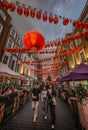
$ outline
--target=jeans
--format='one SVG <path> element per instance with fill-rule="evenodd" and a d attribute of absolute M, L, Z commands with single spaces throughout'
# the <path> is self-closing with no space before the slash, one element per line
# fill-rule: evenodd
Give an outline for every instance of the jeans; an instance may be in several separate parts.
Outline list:
<path fill-rule="evenodd" d="M 54 125 L 55 125 L 56 116 L 55 113 L 55 104 L 54 106 L 51 102 L 50 104 L 50 108 L 51 120 L 51 124 Z"/>
<path fill-rule="evenodd" d="M 37 118 L 38 114 L 38 111 L 39 101 L 32 101 L 32 109 L 34 109 L 34 118 Z"/>
<path fill-rule="evenodd" d="M 42 109 L 45 117 L 46 115 L 47 117 L 48 109 L 47 99 L 43 99 L 42 105 Z"/>

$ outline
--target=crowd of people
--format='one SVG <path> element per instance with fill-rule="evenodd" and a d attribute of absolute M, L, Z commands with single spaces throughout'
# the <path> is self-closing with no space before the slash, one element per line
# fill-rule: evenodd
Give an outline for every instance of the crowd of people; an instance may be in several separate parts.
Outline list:
<path fill-rule="evenodd" d="M 31 92 L 32 104 L 33 114 L 34 112 L 33 119 L 34 124 L 37 120 L 38 116 L 39 105 L 41 105 L 43 118 L 46 120 L 47 120 L 49 112 L 51 116 L 51 128 L 54 129 L 55 127 L 56 116 L 55 111 L 56 105 L 57 103 L 56 98 L 57 100 L 56 95 L 58 94 L 60 100 L 64 99 L 63 98 L 63 95 L 62 95 L 65 91 L 65 93 L 69 91 L 66 89 L 63 91 L 62 91 L 64 87 L 60 85 L 59 86 L 55 86 L 55 84 L 47 82 L 47 83 L 42 82 L 42 84 L 37 84 L 39 83 L 34 84 L 30 90 L 30 87 L 28 86 L 29 87 L 25 86 L 20 86 L 17 88 L 16 89 L 13 85 L 9 87 L 4 86 L 2 90 L 2 93 L 0 95 L 0 100 L 1 102 L 6 100 L 3 99 L 6 99 L 7 101 L 7 98 L 14 98 L 15 96 L 19 96 L 23 94 L 25 90 L 26 91 L 30 91 Z M 74 96 L 73 93 L 72 91 L 72 96 Z M 70 94 L 71 96 L 71 92 L 70 90 Z M 69 95 L 65 96 L 68 97 L 68 96 Z"/>
<path fill-rule="evenodd" d="M 9 98 L 14 98 L 14 97 L 22 95 L 24 92 L 25 91 L 30 91 L 30 88 L 25 86 L 25 87 L 20 86 L 16 88 L 12 85 L 13 86 L 7 87 L 8 86 L 3 86 L 3 88 L 0 94 L 0 103 L 2 103 L 8 99 Z"/>
<path fill-rule="evenodd" d="M 43 84 L 42 88 L 38 85 L 40 84 L 36 84 L 33 86 L 32 93 L 32 108 L 34 112 L 33 122 L 36 122 L 37 121 L 38 113 L 38 108 L 41 101 L 42 108 L 43 116 L 45 120 L 48 118 L 48 113 L 50 110 L 51 120 L 51 128 L 54 129 L 55 127 L 56 114 L 55 113 L 56 99 L 56 92 L 54 87 L 53 84 L 46 84 L 48 85 Z"/>

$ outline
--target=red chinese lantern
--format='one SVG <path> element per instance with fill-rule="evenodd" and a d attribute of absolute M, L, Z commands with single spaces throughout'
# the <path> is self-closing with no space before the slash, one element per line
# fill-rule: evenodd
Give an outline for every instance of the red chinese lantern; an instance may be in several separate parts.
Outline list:
<path fill-rule="evenodd" d="M 46 22 L 47 20 L 47 12 L 44 12 L 43 15 L 43 21 Z"/>
<path fill-rule="evenodd" d="M 78 27 L 79 25 L 79 21 L 74 21 L 73 24 L 74 27 Z"/>
<path fill-rule="evenodd" d="M 88 31 L 84 31 L 86 32 L 82 32 L 82 35 L 83 37 L 88 36 Z"/>
<path fill-rule="evenodd" d="M 30 15 L 33 19 L 35 17 L 35 13 L 36 9 L 34 8 L 35 9 L 31 9 L 30 11 Z"/>
<path fill-rule="evenodd" d="M 22 15 L 23 11 L 23 8 L 22 7 L 18 5 L 17 9 L 17 13 L 20 15 Z"/>
<path fill-rule="evenodd" d="M 41 18 L 41 10 L 39 10 L 36 15 L 36 18 L 40 20 Z"/>
<path fill-rule="evenodd" d="M 58 17 L 56 15 L 54 18 L 54 24 L 58 24 Z"/>
<path fill-rule="evenodd" d="M 34 30 L 30 31 L 24 36 L 24 42 L 27 49 L 36 50 L 41 50 L 44 46 L 45 40 L 43 36 L 38 32 Z"/>
<path fill-rule="evenodd" d="M 50 44 L 47 44 L 47 47 L 50 47 Z"/>
<path fill-rule="evenodd" d="M 88 23 L 85 23 L 84 25 L 87 30 L 88 28 Z"/>
<path fill-rule="evenodd" d="M 80 38 L 80 34 L 76 34 L 76 39 L 79 39 Z"/>
<path fill-rule="evenodd" d="M 29 9 L 28 8 L 24 8 L 24 15 L 27 17 L 29 14 Z"/>
<path fill-rule="evenodd" d="M 9 2 L 7 0 L 3 0 L 1 3 L 2 7 L 6 10 L 8 10 L 9 6 Z"/>
<path fill-rule="evenodd" d="M 84 23 L 80 22 L 79 21 L 79 26 L 77 27 L 81 28 L 84 28 Z"/>
<path fill-rule="evenodd" d="M 68 18 L 64 18 L 63 21 L 63 25 L 67 25 L 69 23 L 69 19 Z"/>
<path fill-rule="evenodd" d="M 16 7 L 14 3 L 12 1 L 9 5 L 9 10 L 12 12 L 14 12 Z"/>
<path fill-rule="evenodd" d="M 63 45 L 65 43 L 65 39 L 63 39 L 61 41 Z"/>
<path fill-rule="evenodd" d="M 49 17 L 49 22 L 52 23 L 53 21 L 53 17 L 51 13 Z"/>

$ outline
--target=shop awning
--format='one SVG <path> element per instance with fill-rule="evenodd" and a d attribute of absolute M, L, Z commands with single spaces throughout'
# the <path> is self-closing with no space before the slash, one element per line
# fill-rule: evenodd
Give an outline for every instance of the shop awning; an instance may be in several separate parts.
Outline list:
<path fill-rule="evenodd" d="M 20 77 L 22 76 L 17 73 L 13 71 L 9 68 L 8 67 L 8 66 L 2 63 L 0 63 L 0 75 L 2 76 L 6 76 L 18 78 L 22 78 Z"/>
<path fill-rule="evenodd" d="M 77 67 L 71 71 L 66 73 L 65 75 L 60 78 L 59 77 L 59 81 L 63 82 L 66 81 L 77 81 L 84 80 L 88 80 L 88 65 L 86 64 L 79 64 L 81 65 L 77 65 L 79 66 Z"/>

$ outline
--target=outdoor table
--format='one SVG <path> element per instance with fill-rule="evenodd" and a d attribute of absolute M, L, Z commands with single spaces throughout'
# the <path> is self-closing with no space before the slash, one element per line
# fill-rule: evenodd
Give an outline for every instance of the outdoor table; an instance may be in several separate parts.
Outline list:
<path fill-rule="evenodd" d="M 78 108 L 80 120 L 80 122 L 83 128 L 84 126 L 85 130 L 88 130 L 88 106 L 87 105 L 83 105 L 79 103 L 78 104 Z"/>

